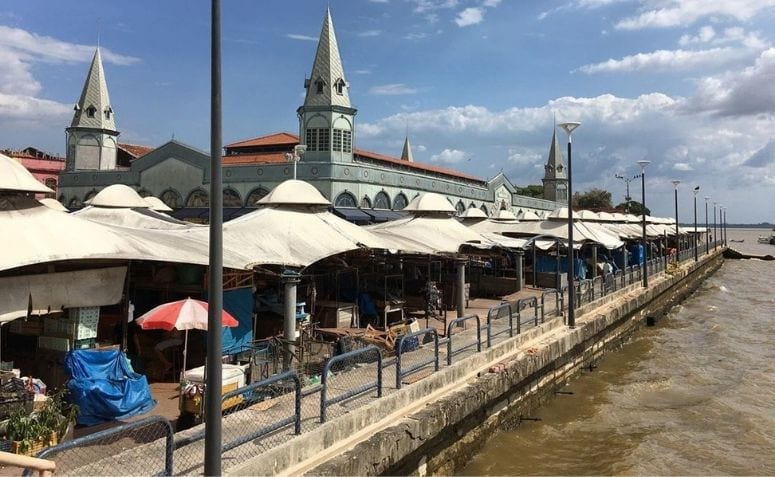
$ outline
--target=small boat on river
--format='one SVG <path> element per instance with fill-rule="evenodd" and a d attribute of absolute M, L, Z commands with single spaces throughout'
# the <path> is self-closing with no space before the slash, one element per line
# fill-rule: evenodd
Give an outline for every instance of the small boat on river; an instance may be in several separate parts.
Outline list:
<path fill-rule="evenodd" d="M 759 236 L 758 239 L 758 243 L 762 244 L 766 244 L 775 245 L 775 234 L 768 236 Z"/>

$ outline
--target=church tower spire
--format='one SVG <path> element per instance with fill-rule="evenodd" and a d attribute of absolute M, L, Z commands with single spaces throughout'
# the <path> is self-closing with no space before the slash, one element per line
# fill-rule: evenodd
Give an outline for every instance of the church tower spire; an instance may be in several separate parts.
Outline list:
<path fill-rule="evenodd" d="M 304 103 L 297 111 L 300 123 L 300 141 L 308 147 L 302 160 L 307 161 L 323 161 L 346 162 L 352 161 L 354 124 L 354 117 L 357 111 L 351 105 L 349 95 L 349 85 L 346 80 L 330 11 L 327 7 L 310 76 L 304 83 L 306 91 Z"/>
<path fill-rule="evenodd" d="M 107 170 L 116 168 L 116 156 L 118 132 L 116 128 L 114 115 L 109 96 L 99 48 L 97 47 L 78 102 L 74 108 L 74 114 L 70 127 L 66 128 L 67 136 L 67 154 L 66 166 L 68 170 L 80 170 L 84 169 Z"/>
<path fill-rule="evenodd" d="M 408 135 L 407 135 L 405 139 L 401 156 L 401 159 L 410 162 L 414 162 L 411 146 Z"/>
<path fill-rule="evenodd" d="M 562 154 L 562 150 L 556 133 L 556 129 L 554 129 L 547 162 L 545 166 L 545 175 L 543 179 L 544 191 L 544 199 L 560 202 L 567 202 L 567 186 L 568 178 Z"/>

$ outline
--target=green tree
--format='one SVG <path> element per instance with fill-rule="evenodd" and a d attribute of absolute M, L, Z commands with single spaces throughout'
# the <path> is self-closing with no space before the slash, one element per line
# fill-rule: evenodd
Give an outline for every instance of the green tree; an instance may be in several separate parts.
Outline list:
<path fill-rule="evenodd" d="M 573 199 L 573 204 L 574 208 L 586 209 L 590 210 L 595 209 L 608 209 L 612 208 L 612 194 L 609 192 L 602 189 L 593 188 L 589 191 L 584 193 L 575 192 Z"/>
<path fill-rule="evenodd" d="M 543 198 L 544 190 L 543 185 L 537 185 L 529 185 L 525 187 L 517 187 L 515 192 L 519 195 L 536 198 Z"/>
<path fill-rule="evenodd" d="M 626 213 L 632 214 L 638 216 L 642 215 L 643 211 L 643 206 L 640 202 L 636 201 L 630 201 L 628 210 L 628 205 L 625 201 L 616 206 L 616 209 Z M 645 210 L 646 215 L 652 215 L 650 210 L 647 206 Z"/>

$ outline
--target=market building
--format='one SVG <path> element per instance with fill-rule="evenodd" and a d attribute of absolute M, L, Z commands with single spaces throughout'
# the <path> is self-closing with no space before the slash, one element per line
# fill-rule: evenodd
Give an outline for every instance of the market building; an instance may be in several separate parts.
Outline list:
<path fill-rule="evenodd" d="M 326 11 L 310 76 L 304 83 L 306 94 L 304 102 L 297 110 L 299 133 L 280 132 L 226 144 L 223 159 L 223 207 L 236 210 L 253 208 L 258 200 L 283 181 L 296 177 L 311 184 L 333 203 L 336 212 L 351 221 L 365 223 L 390 220 L 422 191 L 442 194 L 461 213 L 469 208 L 479 208 L 488 215 L 505 208 L 516 214 L 554 210 L 560 197 L 535 198 L 518 195 L 515 186 L 501 173 L 488 180 L 443 167 L 415 162 L 407 136 L 400 158 L 356 148 L 357 129 L 356 112 L 349 98 L 350 83 L 346 78 L 330 13 Z M 59 200 L 69 208 L 78 208 L 105 186 L 118 183 L 129 185 L 143 195 L 155 195 L 175 210 L 179 218 L 205 213 L 209 202 L 210 155 L 174 139 L 153 150 L 118 143 L 119 134 L 100 57 L 97 50 L 67 134 L 67 169 L 61 174 Z M 550 173 L 547 166 L 547 181 L 556 191 L 567 179 L 559 171 Z"/>

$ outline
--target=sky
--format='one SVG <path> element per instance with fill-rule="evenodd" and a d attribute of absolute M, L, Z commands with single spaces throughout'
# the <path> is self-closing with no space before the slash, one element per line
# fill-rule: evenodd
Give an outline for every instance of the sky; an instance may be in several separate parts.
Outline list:
<path fill-rule="evenodd" d="M 598 187 L 612 192 L 615 205 L 623 201 L 627 181 L 641 171 L 636 162 L 646 159 L 646 203 L 656 216 L 674 216 L 674 180 L 678 180 L 679 221 L 693 222 L 693 189 L 698 186 L 698 221 L 704 222 L 705 197 L 725 208 L 728 223 L 775 222 L 775 0 L 222 0 L 223 144 L 281 131 L 298 133 L 297 108 L 303 103 L 303 79 L 309 75 L 326 7 L 330 7 L 353 106 L 357 109 L 355 147 L 398 157 L 408 133 L 416 161 L 450 167 L 488 180 L 502 171 L 517 186 L 540 184 L 555 122 L 578 121 L 582 124 L 573 134 L 573 190 L 583 192 Z M 158 146 L 172 138 L 209 152 L 210 2 L 203 0 L 81 0 L 77 2 L 4 0 L 0 5 L 0 148 L 34 147 L 63 155 L 66 132 L 96 46 L 100 47 L 121 142 Z M 640 179 L 629 182 L 631 196 L 641 199 Z M 564 149 L 568 136 L 557 132 Z"/>

